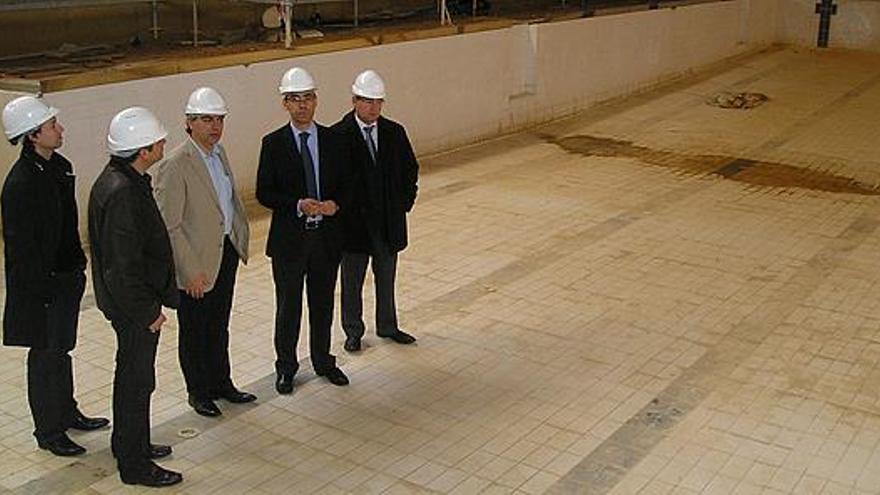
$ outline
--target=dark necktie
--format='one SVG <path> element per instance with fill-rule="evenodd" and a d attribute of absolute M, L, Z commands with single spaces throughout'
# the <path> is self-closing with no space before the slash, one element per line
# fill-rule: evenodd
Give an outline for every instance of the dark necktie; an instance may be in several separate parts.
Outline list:
<path fill-rule="evenodd" d="M 302 132 L 299 134 L 300 140 L 300 152 L 302 159 L 305 173 L 306 181 L 307 194 L 309 198 L 320 199 L 315 176 L 314 164 L 308 145 L 308 139 L 310 135 L 308 132 Z"/>
<path fill-rule="evenodd" d="M 373 142 L 372 132 L 375 126 L 371 125 L 363 126 L 363 129 L 367 146 L 374 163 L 378 163 L 377 160 L 377 153 L 374 141 Z"/>

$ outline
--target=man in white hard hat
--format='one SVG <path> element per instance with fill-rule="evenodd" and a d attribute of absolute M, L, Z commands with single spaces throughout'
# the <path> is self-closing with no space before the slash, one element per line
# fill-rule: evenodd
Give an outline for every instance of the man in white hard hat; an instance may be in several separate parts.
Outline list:
<path fill-rule="evenodd" d="M 235 188 L 235 182 L 226 152 L 220 142 L 228 109 L 222 96 L 213 88 L 201 87 L 192 92 L 185 107 L 185 125 L 189 138 L 171 152 L 159 168 L 156 177 L 155 196 L 171 240 L 181 301 L 178 309 L 179 357 L 187 388 L 189 405 L 201 416 L 216 417 L 223 413 L 213 400 L 221 398 L 233 403 L 246 403 L 257 399 L 254 395 L 237 389 L 232 382 L 228 349 L 229 337 L 228 329 L 238 262 L 247 262 L 249 230 L 244 206 Z"/>
<path fill-rule="evenodd" d="M 88 418 L 79 411 L 74 395 L 72 363 L 69 353 L 76 345 L 79 308 L 85 285 L 86 260 L 80 242 L 73 170 L 71 163 L 56 151 L 63 143 L 63 128 L 56 118 L 58 111 L 32 96 L 23 96 L 5 105 L 2 118 L 5 135 L 13 145 L 21 142 L 21 154 L 10 170 L 2 189 L 2 218 L 5 258 L 6 299 L 3 317 L 3 345 L 28 347 L 27 368 L 27 393 L 35 428 L 34 433 L 39 447 L 59 456 L 72 456 L 84 453 L 86 449 L 69 439 L 66 429 L 92 430 L 106 426 L 110 422 L 105 418 Z"/>
<path fill-rule="evenodd" d="M 155 361 L 160 329 L 166 320 L 163 307 L 176 308 L 179 302 L 171 246 L 166 227 L 154 199 L 148 169 L 162 158 L 167 131 L 150 111 L 141 107 L 131 107 L 119 112 L 110 122 L 107 140 L 110 160 L 93 185 L 89 200 L 88 219 L 94 290 L 97 306 L 111 323 L 117 335 L 116 365 L 113 388 L 113 429 L 111 445 L 123 483 L 158 487 L 173 485 L 183 480 L 181 474 L 159 467 L 152 460 L 171 454 L 171 446 L 150 443 L 150 398 L 155 386 Z"/>
<path fill-rule="evenodd" d="M 381 115 L 386 94 L 384 81 L 374 70 L 366 70 L 357 76 L 352 87 L 353 110 L 332 127 L 347 136 L 352 147 L 353 162 L 359 172 L 355 188 L 355 204 L 345 213 L 346 242 L 341 264 L 342 290 L 342 324 L 346 337 L 344 348 L 350 352 L 359 351 L 365 330 L 363 318 L 362 292 L 367 266 L 371 264 L 374 277 L 376 299 L 375 310 L 375 329 L 378 336 L 400 344 L 413 344 L 417 339 L 399 328 L 395 299 L 395 283 L 398 253 L 408 247 L 407 218 L 416 200 L 419 166 L 404 126 Z"/>
<path fill-rule="evenodd" d="M 303 288 L 306 283 L 309 309 L 310 355 L 315 372 L 337 386 L 347 385 L 350 381 L 337 366 L 335 358 L 330 352 L 334 292 L 338 267 L 341 256 L 342 230 L 336 215 L 347 207 L 350 194 L 347 147 L 341 136 L 313 121 L 317 103 L 316 85 L 310 74 L 302 68 L 294 67 L 283 75 L 279 89 L 283 106 L 289 115 L 289 123 L 263 137 L 260 155 L 256 191 L 257 200 L 273 212 L 265 253 L 271 258 L 276 295 L 275 343 L 276 355 L 276 390 L 281 394 L 292 394 L 298 365 L 296 349 L 299 336 Z"/>

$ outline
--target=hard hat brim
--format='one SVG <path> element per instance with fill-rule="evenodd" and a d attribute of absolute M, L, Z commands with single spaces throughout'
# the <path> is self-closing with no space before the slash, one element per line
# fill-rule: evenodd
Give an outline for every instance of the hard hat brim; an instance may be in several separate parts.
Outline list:
<path fill-rule="evenodd" d="M 386 95 L 384 92 L 378 93 L 369 94 L 368 92 L 361 90 L 352 85 L 352 94 L 359 97 L 371 99 L 385 99 Z"/>
<path fill-rule="evenodd" d="M 307 88 L 295 88 L 290 87 L 280 86 L 279 89 L 279 94 L 283 95 L 287 94 L 312 92 L 317 91 L 317 87 L 315 86 Z"/>
<path fill-rule="evenodd" d="M 228 110 L 207 110 L 209 111 L 201 110 L 197 111 L 193 109 L 187 108 L 185 111 L 185 115 L 188 116 L 211 115 L 228 115 Z"/>

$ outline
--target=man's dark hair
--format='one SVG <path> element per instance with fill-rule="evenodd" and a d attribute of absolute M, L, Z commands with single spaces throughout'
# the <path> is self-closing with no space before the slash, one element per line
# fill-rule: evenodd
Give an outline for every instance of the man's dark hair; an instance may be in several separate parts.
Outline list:
<path fill-rule="evenodd" d="M 129 156 L 123 157 L 124 156 L 113 155 L 113 159 L 126 165 L 130 165 L 136 160 L 139 155 L 139 151 Z"/>
<path fill-rule="evenodd" d="M 134 153 L 130 155 L 125 157 L 114 155 L 114 158 L 124 164 L 130 165 L 138 158 L 141 151 L 152 152 L 153 148 L 158 143 L 154 143 L 149 146 L 144 147 L 140 148 Z"/>
<path fill-rule="evenodd" d="M 29 137 L 34 137 L 41 132 L 42 123 L 41 125 L 31 131 L 12 138 L 8 139 L 9 143 L 14 146 L 21 142 L 24 149 L 31 150 L 34 148 L 33 142 Z"/>

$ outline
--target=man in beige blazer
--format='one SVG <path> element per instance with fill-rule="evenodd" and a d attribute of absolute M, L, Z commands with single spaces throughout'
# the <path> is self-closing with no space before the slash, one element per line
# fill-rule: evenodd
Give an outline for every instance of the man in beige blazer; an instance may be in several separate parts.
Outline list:
<path fill-rule="evenodd" d="M 228 348 L 229 338 L 228 328 L 238 261 L 246 263 L 248 254 L 249 228 L 243 204 L 235 189 L 235 183 L 225 150 L 220 144 L 227 108 L 222 96 L 215 89 L 204 87 L 195 90 L 190 96 L 185 110 L 188 139 L 169 154 L 156 175 L 155 195 L 171 240 L 181 304 L 178 310 L 179 334 L 179 358 L 189 394 L 189 403 L 197 413 L 204 416 L 215 417 L 222 414 L 214 401 L 221 398 L 234 403 L 250 402 L 256 399 L 254 395 L 237 390 L 231 379 Z"/>

